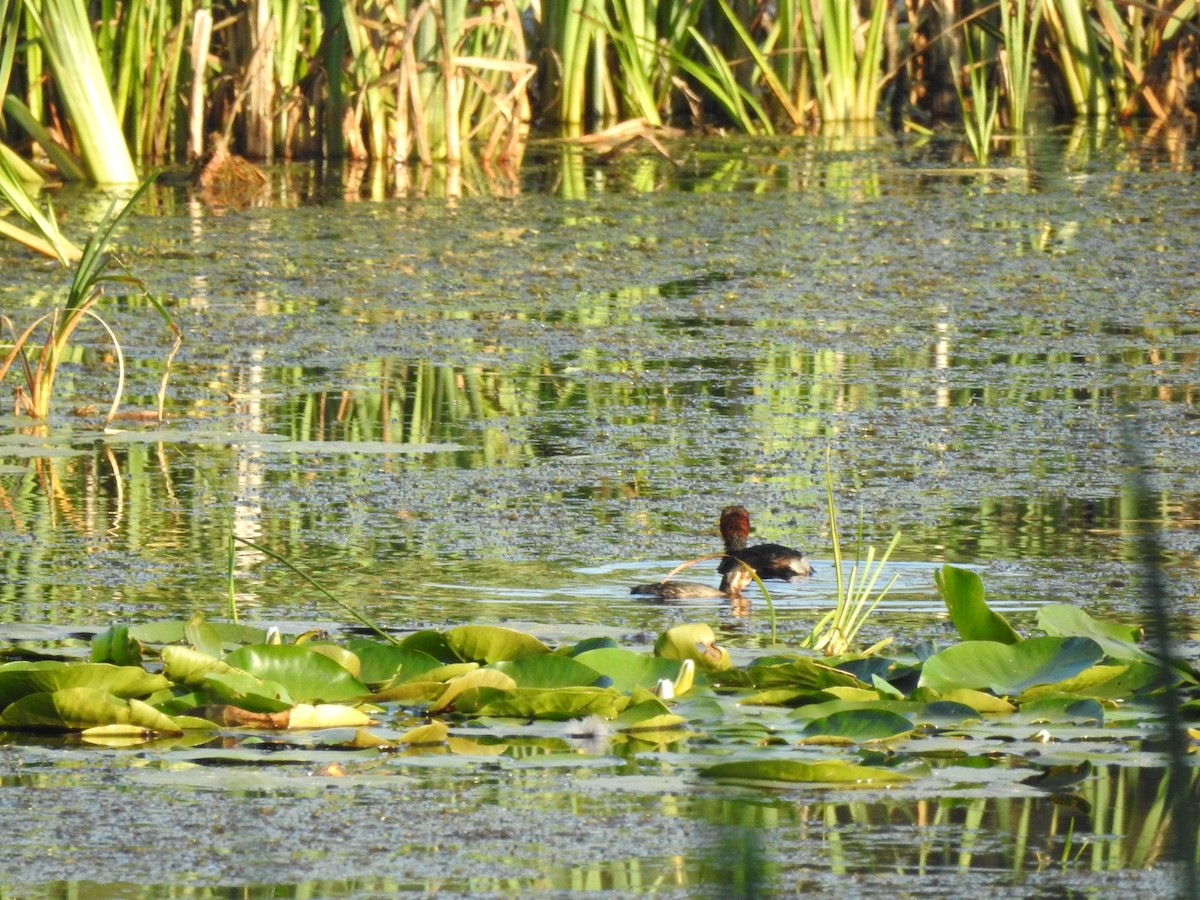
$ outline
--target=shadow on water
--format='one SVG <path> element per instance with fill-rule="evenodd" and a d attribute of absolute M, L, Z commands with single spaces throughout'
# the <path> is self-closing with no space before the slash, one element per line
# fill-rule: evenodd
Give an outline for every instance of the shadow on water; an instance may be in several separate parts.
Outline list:
<path fill-rule="evenodd" d="M 930 571 L 945 561 L 981 569 L 991 606 L 1028 631 L 1043 603 L 1067 601 L 1118 621 L 1144 622 L 1138 579 L 1148 555 L 1166 580 L 1178 653 L 1194 658 L 1200 593 L 1200 456 L 1195 305 L 1196 145 L 1178 134 L 1113 133 L 1064 133 L 1017 143 L 999 168 L 962 170 L 948 144 L 849 140 L 689 141 L 676 148 L 681 167 L 651 156 L 603 166 L 578 147 L 541 146 L 519 180 L 489 181 L 486 172 L 365 173 L 290 166 L 273 170 L 269 204 L 246 209 L 165 187 L 131 221 L 125 262 L 170 302 L 187 338 L 172 375 L 168 423 L 102 436 L 88 407 L 112 395 L 108 342 L 82 336 L 59 376 L 60 401 L 48 426 L 0 418 L 0 612 L 5 650 L 37 647 L 110 624 L 223 613 L 229 532 L 284 553 L 374 620 L 397 631 L 467 622 L 520 623 L 550 639 L 606 634 L 640 647 L 677 622 L 712 620 L 735 656 L 760 650 L 768 640 L 761 608 L 739 618 L 719 604 L 644 604 L 627 591 L 720 544 L 715 515 L 729 501 L 752 508 L 757 538 L 805 548 L 817 560 L 818 576 L 774 593 L 784 644 L 805 633 L 834 597 L 823 498 L 825 449 L 832 446 L 838 502 L 876 547 L 904 532 L 889 570 L 902 578 L 862 636 L 913 644 L 947 629 Z M 1110 760 L 1082 739 L 1059 754 L 1095 765 L 1083 783 L 1059 794 L 1022 782 L 1048 767 L 990 744 L 966 762 L 933 763 L 925 788 L 879 794 L 701 784 L 666 750 L 587 758 L 560 746 L 460 760 L 346 754 L 347 777 L 324 777 L 312 748 L 103 749 L 0 735 L 0 813 L 17 823 L 0 866 L 0 897 L 374 897 L 409 891 L 468 896 L 587 892 L 699 895 L 960 896 L 972 890 L 1027 897 L 1167 896 L 1170 796 L 1196 798 L 1195 769 L 1172 791 L 1158 753 L 1124 747 Z M 339 628 L 346 618 L 268 557 L 242 546 L 233 559 L 237 602 L 249 621 Z M 131 407 L 150 407 L 161 374 L 162 336 L 138 299 L 113 297 L 109 313 L 125 344 Z M 26 259 L 0 270 L 0 307 L 46 310 L 58 283 L 32 276 Z M 1123 403 L 1136 407 L 1149 487 L 1136 491 L 1121 459 Z M 71 225 L 99 217 L 108 200 L 83 193 L 56 200 Z M 1158 547 L 1138 549 L 1144 523 L 1157 529 Z"/>

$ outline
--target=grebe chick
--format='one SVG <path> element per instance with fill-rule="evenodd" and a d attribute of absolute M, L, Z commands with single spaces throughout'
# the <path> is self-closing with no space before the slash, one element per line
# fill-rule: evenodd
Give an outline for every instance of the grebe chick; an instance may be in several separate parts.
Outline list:
<path fill-rule="evenodd" d="M 752 581 L 750 573 L 739 564 L 738 571 L 727 574 L 723 579 L 721 588 L 714 588 L 708 585 L 695 582 L 679 581 L 668 581 L 637 585 L 631 588 L 630 594 L 648 596 L 661 600 L 726 598 L 740 598 L 742 590 Z"/>
<path fill-rule="evenodd" d="M 769 543 L 746 547 L 750 529 L 749 512 L 741 505 L 730 505 L 723 508 L 720 519 L 720 529 L 725 546 L 727 557 L 721 561 L 718 570 L 723 576 L 721 590 L 727 592 L 739 569 L 741 573 L 741 588 L 750 581 L 750 577 L 738 561 L 745 562 L 756 571 L 760 579 L 790 581 L 813 574 L 813 567 L 802 552 L 779 544 Z"/>

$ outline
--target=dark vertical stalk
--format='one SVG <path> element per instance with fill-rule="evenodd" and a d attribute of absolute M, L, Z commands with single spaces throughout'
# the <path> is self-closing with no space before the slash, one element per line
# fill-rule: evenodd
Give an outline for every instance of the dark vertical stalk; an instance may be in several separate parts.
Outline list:
<path fill-rule="evenodd" d="M 320 6 L 324 24 L 324 45 L 325 69 L 328 82 L 328 90 L 324 120 L 324 138 L 326 159 L 340 160 L 345 157 L 345 144 L 343 131 L 346 108 L 343 90 L 343 69 L 346 50 L 346 32 L 342 9 L 342 0 L 321 0 Z"/>
<path fill-rule="evenodd" d="M 1181 882 L 1179 896 L 1194 899 L 1200 896 L 1196 859 L 1197 825 L 1192 805 L 1187 750 L 1187 737 L 1181 713 L 1181 700 L 1174 663 L 1175 658 L 1171 630 L 1170 597 L 1160 568 L 1161 550 L 1155 525 L 1156 515 L 1146 473 L 1146 462 L 1134 431 L 1132 415 L 1124 415 L 1123 420 L 1122 446 L 1128 481 L 1134 497 L 1138 556 L 1142 566 L 1143 593 L 1151 624 L 1153 649 L 1160 662 L 1160 680 L 1163 715 L 1166 728 L 1172 848 L 1180 869 Z"/>

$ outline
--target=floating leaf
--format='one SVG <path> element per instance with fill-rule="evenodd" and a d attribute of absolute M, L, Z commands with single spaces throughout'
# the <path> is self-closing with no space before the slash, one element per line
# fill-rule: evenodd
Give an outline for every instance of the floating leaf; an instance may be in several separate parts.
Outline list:
<path fill-rule="evenodd" d="M 224 661 L 187 647 L 177 646 L 167 646 L 162 648 L 160 654 L 166 676 L 172 681 L 190 687 L 204 687 L 206 678 L 211 674 L 224 674 L 234 671 L 234 667 Z"/>
<path fill-rule="evenodd" d="M 666 731 L 685 728 L 687 724 L 687 719 L 670 711 L 668 707 L 657 699 L 649 699 L 628 707 L 617 717 L 613 724 L 616 729 L 621 732 L 642 735 L 649 732 Z"/>
<path fill-rule="evenodd" d="M 366 684 L 381 684 L 401 680 L 409 680 L 442 664 L 441 660 L 416 649 L 360 638 L 353 638 L 346 645 L 359 658 L 361 669 L 358 677 Z"/>
<path fill-rule="evenodd" d="M 656 641 L 654 651 L 656 656 L 668 659 L 681 660 L 691 659 L 700 670 L 707 672 L 721 671 L 732 667 L 728 651 L 716 644 L 716 639 L 711 627 L 702 623 L 687 623 L 667 630 Z"/>
<path fill-rule="evenodd" d="M 928 659 L 922 668 L 921 683 L 940 691 L 962 688 L 976 688 L 985 687 L 1002 696 L 1016 695 L 1035 685 L 1054 683 L 1078 674 L 1099 661 L 1103 655 L 1101 647 L 1089 638 L 1036 637 L 1013 644 L 1007 644 L 988 641 L 968 641 L 946 648 Z"/>
<path fill-rule="evenodd" d="M 863 689 L 869 688 L 852 674 L 808 657 L 800 657 L 782 664 L 770 665 L 751 665 L 746 671 L 755 686 L 765 689 L 774 688 L 790 688 L 817 691 L 832 687 L 845 687 Z"/>
<path fill-rule="evenodd" d="M 314 649 L 309 645 L 283 645 L 261 644 L 241 648 L 226 656 L 225 660 L 228 664 L 264 680 L 283 685 L 292 699 L 297 703 L 334 702 L 363 698 L 370 693 L 363 683 L 338 663 Z"/>
<path fill-rule="evenodd" d="M 460 658 L 449 645 L 441 632 L 430 630 L 422 630 L 410 634 L 401 641 L 399 646 L 404 649 L 411 650 L 430 656 L 442 663 L 448 663 L 461 662 Z"/>
<path fill-rule="evenodd" d="M 529 634 L 497 626 L 467 625 L 448 629 L 443 636 L 447 644 L 461 660 L 492 663 L 504 660 L 515 660 L 527 656 L 550 653 L 549 647 Z"/>
<path fill-rule="evenodd" d="M 129 627 L 129 635 L 142 643 L 161 645 L 175 644 L 184 640 L 186 623 L 181 621 L 141 623 Z M 229 622 L 217 622 L 209 621 L 205 623 L 218 634 L 226 647 L 233 647 L 245 644 L 262 643 L 266 640 L 266 629 Z"/>
<path fill-rule="evenodd" d="M 716 764 L 700 770 L 699 774 L 705 777 L 760 781 L 815 783 L 873 786 L 894 784 L 911 780 L 909 776 L 893 770 L 863 766 L 837 761 L 807 763 L 789 759 L 745 759 Z"/>
<path fill-rule="evenodd" d="M 912 722 L 904 716 L 885 710 L 864 708 L 837 712 L 828 716 L 810 721 L 801 733 L 801 740 L 810 740 L 816 738 L 832 738 L 858 743 L 882 740 L 910 733 L 914 727 Z"/>
<path fill-rule="evenodd" d="M 1130 662 L 1123 665 L 1098 665 L 1090 667 L 1077 675 L 1052 684 L 1036 686 L 1028 689 L 1022 693 L 1020 700 L 1023 704 L 1057 694 L 1065 694 L 1102 699 L 1118 699 L 1127 698 L 1145 689 L 1158 686 L 1161 675 L 1161 669 L 1155 664 Z"/>
<path fill-rule="evenodd" d="M 125 725 L 158 732 L 180 732 L 173 720 L 138 699 L 123 699 L 105 691 L 89 687 L 72 687 L 50 692 L 30 694 L 7 706 L 0 716 L 0 727 L 63 730 L 79 730 L 108 725 Z"/>
<path fill-rule="evenodd" d="M 197 612 L 185 623 L 184 634 L 185 639 L 195 650 L 213 657 L 219 657 L 223 655 L 224 651 L 223 641 L 218 631 L 206 622 L 203 613 Z"/>
<path fill-rule="evenodd" d="M 109 629 L 94 636 L 91 641 L 90 660 L 94 663 L 110 663 L 120 666 L 142 666 L 141 645 L 129 635 L 128 628 L 123 625 L 113 625 Z"/>
<path fill-rule="evenodd" d="M 991 610 L 986 604 L 983 582 L 977 573 L 946 564 L 939 572 L 935 572 L 935 581 L 955 627 L 963 641 L 990 641 L 1005 644 L 1017 643 L 1022 639 L 1003 617 Z"/>
<path fill-rule="evenodd" d="M 624 649 L 604 647 L 580 653 L 575 660 L 612 679 L 612 686 L 622 693 L 628 693 L 639 687 L 651 689 L 662 679 L 675 680 L 679 677 L 682 663 L 678 660 L 661 658 Z"/>
<path fill-rule="evenodd" d="M 35 663 L 19 662 L 0 666 L 0 710 L 25 695 L 44 692 L 52 692 L 75 687 L 85 687 L 123 698 L 146 697 L 169 686 L 168 679 L 161 675 L 148 673 L 139 666 L 120 666 L 104 663 L 64 663 L 57 661 L 40 661 Z"/>
<path fill-rule="evenodd" d="M 361 672 L 362 666 L 361 661 L 357 655 L 348 649 L 324 640 L 316 640 L 303 643 L 306 648 L 326 656 L 361 681 Z"/>
<path fill-rule="evenodd" d="M 507 674 L 522 688 L 539 688 L 548 689 L 577 686 L 606 686 L 597 682 L 607 679 L 594 669 L 576 659 L 552 654 L 543 654 L 535 656 L 528 656 L 520 659 L 495 663 L 492 667 Z"/>
<path fill-rule="evenodd" d="M 442 722 L 432 722 L 409 730 L 396 739 L 395 743 L 413 746 L 426 746 L 443 745 L 447 743 L 449 735 L 448 726 Z"/>
<path fill-rule="evenodd" d="M 296 703 L 284 686 L 277 683 L 260 679 L 238 669 L 223 673 L 210 673 L 205 680 L 205 686 L 215 698 L 227 704 L 259 713 L 275 713 L 290 709 Z"/>
<path fill-rule="evenodd" d="M 361 727 L 372 723 L 371 718 L 359 709 L 339 704 L 322 704 L 312 705 L 301 703 L 290 709 L 287 727 L 291 729 L 312 729 L 342 727 Z"/>
<path fill-rule="evenodd" d="M 457 697 L 466 691 L 481 687 L 487 687 L 508 690 L 516 688 L 516 682 L 508 675 L 495 669 L 487 668 L 475 668 L 446 684 L 439 697 L 430 708 L 431 713 L 452 708 Z"/>
<path fill-rule="evenodd" d="M 1079 608 L 1066 604 L 1050 604 L 1039 608 L 1037 615 L 1038 624 L 1048 635 L 1088 637 L 1098 642 L 1108 656 L 1121 660 L 1132 660 L 1157 666 L 1157 658 L 1138 647 L 1136 643 L 1142 633 L 1140 628 L 1098 621 Z"/>
<path fill-rule="evenodd" d="M 573 687 L 553 690 L 527 689 L 498 690 L 485 688 L 479 689 L 476 697 L 462 695 L 463 707 L 477 715 L 507 718 L 567 720 L 595 714 L 607 719 L 615 717 L 628 700 L 612 688 Z"/>

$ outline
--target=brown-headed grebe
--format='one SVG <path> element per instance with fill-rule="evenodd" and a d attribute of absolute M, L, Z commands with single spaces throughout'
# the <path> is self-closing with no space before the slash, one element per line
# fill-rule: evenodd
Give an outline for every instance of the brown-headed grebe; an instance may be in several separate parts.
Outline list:
<path fill-rule="evenodd" d="M 813 574 L 813 567 L 802 552 L 779 544 L 769 543 L 747 547 L 750 530 L 749 512 L 741 505 L 729 505 L 721 511 L 720 528 L 727 554 L 718 567 L 718 572 L 724 576 L 720 590 L 727 591 L 732 584 L 731 579 L 740 580 L 743 588 L 750 578 L 738 561 L 744 562 L 754 569 L 760 579 L 791 581 Z"/>

